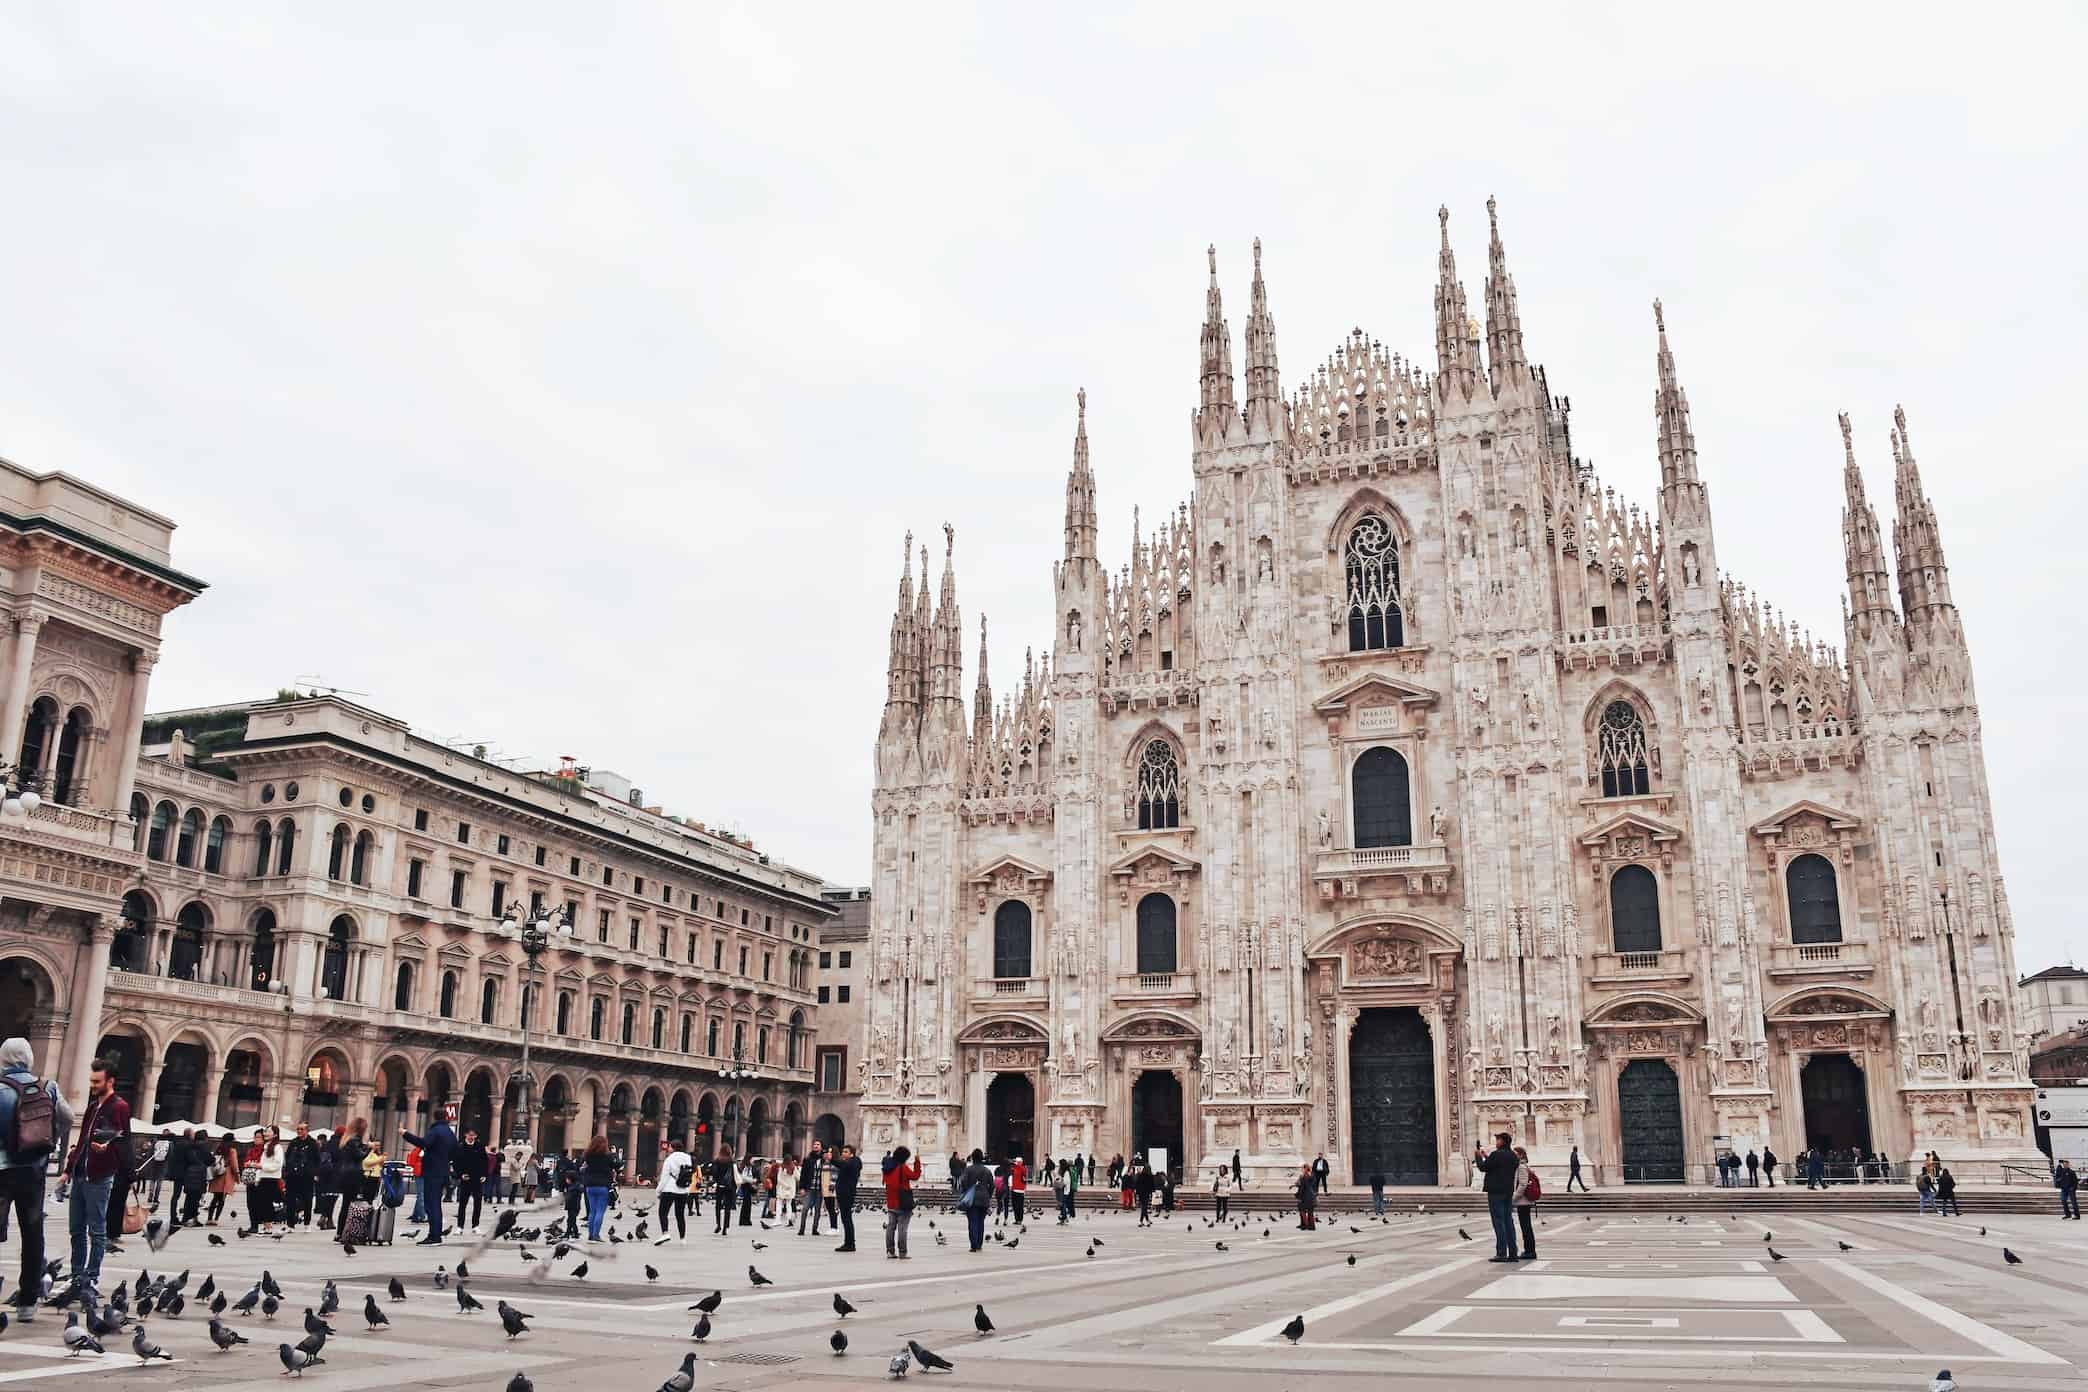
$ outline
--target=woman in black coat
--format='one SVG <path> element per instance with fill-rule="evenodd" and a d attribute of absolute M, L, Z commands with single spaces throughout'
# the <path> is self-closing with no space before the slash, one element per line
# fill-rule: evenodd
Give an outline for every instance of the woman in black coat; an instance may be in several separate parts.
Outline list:
<path fill-rule="evenodd" d="M 1300 1221 L 1299 1226 L 1301 1230 L 1312 1230 L 1316 1225 L 1316 1206 L 1317 1182 L 1310 1165 L 1302 1167 L 1296 1186 L 1296 1194 Z"/>

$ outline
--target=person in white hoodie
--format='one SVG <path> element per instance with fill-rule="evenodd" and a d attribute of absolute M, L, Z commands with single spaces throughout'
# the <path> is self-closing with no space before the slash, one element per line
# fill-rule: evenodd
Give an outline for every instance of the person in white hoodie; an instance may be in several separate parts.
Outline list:
<path fill-rule="evenodd" d="M 1229 1198 L 1233 1183 L 1229 1166 L 1222 1164 L 1216 1168 L 1212 1189 L 1216 1219 L 1223 1222 L 1227 1217 L 1229 1206 Z"/>
<path fill-rule="evenodd" d="M 657 1216 L 662 1239 L 668 1236 L 670 1216 L 674 1221 L 675 1235 L 686 1240 L 686 1215 L 691 1193 L 690 1185 L 695 1169 L 692 1157 L 678 1146 L 663 1159 L 657 1181 Z"/>

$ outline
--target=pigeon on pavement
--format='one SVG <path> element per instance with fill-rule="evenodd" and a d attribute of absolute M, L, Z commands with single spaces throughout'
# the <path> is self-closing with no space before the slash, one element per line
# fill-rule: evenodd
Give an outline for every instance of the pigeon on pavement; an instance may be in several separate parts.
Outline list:
<path fill-rule="evenodd" d="M 1294 1317 L 1280 1332 L 1292 1345 L 1296 1345 L 1305 1332 L 1305 1323 L 1301 1315 Z"/>
<path fill-rule="evenodd" d="M 693 1387 L 696 1355 L 692 1352 L 685 1355 L 678 1370 L 667 1378 L 659 1388 L 659 1392 L 690 1392 Z"/>
<path fill-rule="evenodd" d="M 836 1292 L 833 1297 L 833 1308 L 837 1316 L 845 1319 L 847 1315 L 856 1312 L 856 1308 L 845 1299 L 840 1293 Z"/>
<path fill-rule="evenodd" d="M 323 1319 L 337 1312 L 340 1306 L 338 1290 L 334 1281 L 328 1278 L 323 1288 L 321 1302 L 316 1313 Z"/>
<path fill-rule="evenodd" d="M 975 1304 L 975 1310 L 973 1322 L 979 1336 L 983 1337 L 993 1332 L 995 1327 L 992 1321 L 983 1308 L 983 1303 Z"/>
<path fill-rule="evenodd" d="M 535 1392 L 533 1383 L 524 1373 L 517 1371 L 506 1386 L 506 1392 Z"/>
<path fill-rule="evenodd" d="M 158 1360 L 172 1361 L 172 1356 L 150 1339 L 147 1334 L 145 1326 L 141 1323 L 133 1328 L 132 1349 L 142 1363 Z"/>
<path fill-rule="evenodd" d="M 954 1371 L 954 1364 L 915 1341 L 908 1339 L 908 1349 L 915 1362 L 919 1364 L 924 1372 L 936 1370 Z"/>
<path fill-rule="evenodd" d="M 910 1352 L 902 1350 L 889 1361 L 888 1371 L 892 1379 L 902 1379 L 907 1376 L 910 1366 Z"/>
<path fill-rule="evenodd" d="M 1773 1262 L 1781 1262 L 1786 1260 L 1784 1254 L 1779 1253 L 1772 1247 L 1767 1247 L 1767 1252 Z"/>
<path fill-rule="evenodd" d="M 848 1346 L 848 1338 L 845 1332 L 837 1328 L 830 1337 L 829 1344 L 836 1356 L 841 1356 L 845 1354 Z"/>
<path fill-rule="evenodd" d="M 699 1318 L 692 1330 L 691 1336 L 696 1342 L 701 1343 L 707 1339 L 711 1331 L 711 1321 L 708 1313 L 700 1313 Z"/>
<path fill-rule="evenodd" d="M 754 1265 L 748 1264 L 748 1276 L 751 1284 L 756 1287 L 774 1284 L 771 1280 L 758 1271 Z"/>
<path fill-rule="evenodd" d="M 484 1309 L 482 1303 L 477 1300 L 463 1287 L 459 1286 L 455 1290 L 458 1305 L 460 1312 L 470 1312 Z"/>
<path fill-rule="evenodd" d="M 287 1373 L 293 1373 L 301 1378 L 304 1370 L 311 1366 L 323 1364 L 325 1360 L 315 1355 L 308 1354 L 286 1342 L 278 1345 L 278 1357 Z"/>
<path fill-rule="evenodd" d="M 311 1307 L 306 1307 L 304 1313 L 303 1326 L 308 1334 L 324 1333 L 330 1335 L 334 1332 L 331 1326 L 323 1319 L 317 1316 Z"/>
<path fill-rule="evenodd" d="M 363 1315 L 367 1325 L 372 1331 L 389 1326 L 389 1319 L 379 1307 L 373 1293 L 366 1293 Z"/>
<path fill-rule="evenodd" d="M 585 1279 L 589 1270 L 589 1263 L 584 1260 L 568 1273 L 573 1279 Z"/>
<path fill-rule="evenodd" d="M 1956 1392 L 1956 1385 L 1948 1367 L 1939 1370 L 1929 1385 L 1929 1392 Z"/>
<path fill-rule="evenodd" d="M 405 1288 L 396 1276 L 389 1280 L 388 1291 L 390 1299 L 395 1302 L 404 1301 L 406 1297 Z"/>
<path fill-rule="evenodd" d="M 497 1304 L 497 1312 L 509 1340 L 528 1332 L 526 1321 L 534 1316 L 519 1311 L 501 1299 Z"/>
<path fill-rule="evenodd" d="M 2022 1259 L 2005 1246 L 2004 1246 L 2001 1251 L 2005 1261 L 2009 1265 L 2015 1265 L 2022 1264 Z"/>
<path fill-rule="evenodd" d="M 716 1312 L 722 1303 L 722 1290 L 715 1290 L 710 1294 L 688 1308 L 692 1310 L 702 1311 L 707 1314 Z"/>
<path fill-rule="evenodd" d="M 81 1352 L 106 1353 L 105 1347 L 81 1326 L 77 1312 L 68 1312 L 67 1323 L 62 1336 L 64 1344 L 70 1351 L 70 1356 L 78 1356 Z"/>
<path fill-rule="evenodd" d="M 216 1347 L 222 1351 L 228 1350 L 237 1345 L 249 1343 L 247 1338 L 222 1323 L 216 1316 L 210 1318 L 208 1330 L 210 1339 Z"/>
<path fill-rule="evenodd" d="M 1840 1251 L 1847 1252 L 1855 1250 L 1852 1246 L 1845 1241 L 1838 1240 L 1837 1244 Z"/>

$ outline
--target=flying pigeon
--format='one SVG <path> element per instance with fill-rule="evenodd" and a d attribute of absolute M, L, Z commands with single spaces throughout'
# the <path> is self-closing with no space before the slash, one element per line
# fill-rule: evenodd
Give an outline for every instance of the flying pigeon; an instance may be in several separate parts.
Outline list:
<path fill-rule="evenodd" d="M 836 1356 L 841 1356 L 845 1354 L 849 1341 L 845 1332 L 837 1328 L 830 1337 L 829 1344 Z"/>
<path fill-rule="evenodd" d="M 916 1341 L 908 1339 L 908 1350 L 924 1372 L 936 1370 L 954 1371 L 954 1364 L 921 1345 Z"/>
<path fill-rule="evenodd" d="M 325 1360 L 315 1355 L 308 1354 L 286 1343 L 278 1345 L 278 1355 L 287 1373 L 294 1373 L 301 1378 L 303 1372 L 307 1367 L 323 1364 Z"/>
<path fill-rule="evenodd" d="M 679 1369 L 661 1385 L 659 1392 L 690 1392 L 693 1386 L 696 1355 L 692 1352 L 685 1355 Z"/>
<path fill-rule="evenodd" d="M 771 1280 L 760 1273 L 751 1263 L 748 1268 L 748 1276 L 751 1284 L 756 1287 L 774 1284 Z"/>
<path fill-rule="evenodd" d="M 145 1326 L 141 1323 L 133 1329 L 132 1350 L 142 1363 L 158 1360 L 172 1361 L 172 1356 L 148 1338 Z"/>
<path fill-rule="evenodd" d="M 372 1331 L 389 1326 L 389 1319 L 379 1307 L 373 1293 L 366 1293 L 363 1314 L 367 1325 Z"/>
<path fill-rule="evenodd" d="M 856 1312 L 856 1308 L 845 1299 L 840 1293 L 836 1292 L 833 1297 L 833 1309 L 838 1317 L 845 1319 L 847 1315 Z"/>
<path fill-rule="evenodd" d="M 1294 1317 L 1280 1332 L 1292 1345 L 1296 1345 L 1305 1332 L 1305 1323 L 1301 1315 Z"/>
<path fill-rule="evenodd" d="M 209 1336 L 214 1345 L 221 1351 L 226 1351 L 237 1345 L 249 1343 L 247 1338 L 225 1325 L 214 1315 L 209 1322 Z"/>

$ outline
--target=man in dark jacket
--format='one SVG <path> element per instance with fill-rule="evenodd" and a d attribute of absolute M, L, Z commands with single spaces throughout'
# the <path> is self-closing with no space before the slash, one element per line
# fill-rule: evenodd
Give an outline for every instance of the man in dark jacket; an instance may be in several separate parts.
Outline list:
<path fill-rule="evenodd" d="M 1316 1188 L 1321 1193 L 1327 1192 L 1330 1172 L 1330 1165 L 1323 1153 L 1319 1153 L 1312 1164 L 1312 1174 Z"/>
<path fill-rule="evenodd" d="M 301 1121 L 296 1126 L 294 1138 L 284 1146 L 283 1172 L 286 1201 L 285 1226 L 309 1225 L 312 1219 L 314 1189 L 319 1161 L 319 1145 L 310 1137 L 308 1124 Z"/>
<path fill-rule="evenodd" d="M 862 1160 L 852 1145 L 844 1145 L 841 1149 L 840 1159 L 833 1164 L 835 1198 L 844 1240 L 835 1250 L 839 1252 L 855 1252 L 854 1212 L 857 1200 L 857 1193 L 862 1167 Z"/>
<path fill-rule="evenodd" d="M 1761 1153 L 1761 1164 L 1767 1187 L 1774 1187 L 1776 1167 L 1778 1163 L 1777 1157 L 1771 1148 L 1765 1144 Z"/>
<path fill-rule="evenodd" d="M 709 1182 L 712 1189 L 716 1235 L 729 1237 L 733 1206 L 737 1198 L 738 1184 L 736 1176 L 737 1168 L 729 1146 L 721 1148 L 709 1167 Z"/>
<path fill-rule="evenodd" d="M 420 1190 L 427 1198 L 426 1209 L 429 1229 L 418 1245 L 438 1245 L 442 1242 L 443 1220 L 441 1197 L 449 1181 L 451 1158 L 458 1145 L 456 1134 L 444 1117 L 439 1113 L 424 1135 L 402 1133 L 403 1139 L 419 1148 L 421 1155 Z"/>
<path fill-rule="evenodd" d="M 166 1163 L 166 1177 L 172 1193 L 169 1211 L 169 1228 L 197 1224 L 199 1206 L 208 1178 L 210 1157 L 207 1145 L 199 1140 L 195 1130 L 185 1131 L 173 1141 Z"/>
<path fill-rule="evenodd" d="M 807 1219 L 811 1221 L 811 1235 L 818 1236 L 819 1230 L 822 1172 L 825 1160 L 821 1143 L 815 1140 L 809 1144 L 799 1171 L 798 1190 L 801 1205 L 798 1235 L 805 1235 Z"/>
<path fill-rule="evenodd" d="M 456 1185 L 458 1207 L 455 1226 L 459 1231 L 475 1233 L 482 1220 L 484 1187 L 490 1171 L 496 1163 L 474 1129 L 466 1129 L 462 1143 L 452 1155 L 452 1170 Z M 467 1207 L 471 1212 L 467 1223 Z"/>
<path fill-rule="evenodd" d="M 0 1075 L 4 1075 L 4 1085 L 0 1085 L 0 1227 L 12 1211 L 20 1254 L 19 1279 L 10 1295 L 24 1319 L 33 1318 L 43 1273 L 46 1166 L 52 1157 L 65 1143 L 74 1117 L 55 1084 L 35 1074 L 33 1053 L 27 1039 L 17 1036 L 0 1041 Z M 5 1148 L 16 1137 L 15 1108 L 25 1097 L 33 1102 L 37 1090 L 46 1094 L 52 1113 L 48 1148 L 42 1144 L 17 1156 Z"/>
<path fill-rule="evenodd" d="M 1484 1187 L 1495 1238 L 1496 1252 L 1490 1260 L 1494 1262 L 1512 1262 L 1517 1260 L 1517 1236 L 1514 1209 L 1514 1182 L 1520 1162 L 1512 1147 L 1512 1136 L 1508 1133 L 1497 1133 L 1496 1147 L 1491 1153 L 1475 1152 L 1475 1165 L 1484 1175 Z"/>
<path fill-rule="evenodd" d="M 983 1152 L 975 1148 L 971 1153 L 969 1161 L 956 1175 L 955 1185 L 960 1201 L 969 1195 L 971 1202 L 964 1210 L 968 1228 L 970 1250 L 976 1253 L 983 1248 L 985 1222 L 993 1201 L 993 1175 L 984 1162 Z"/>

